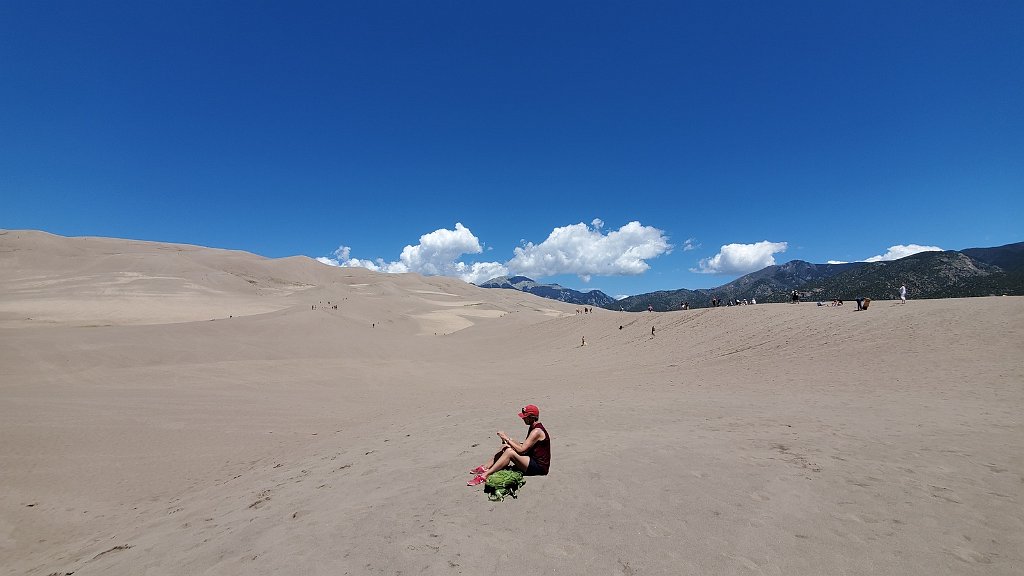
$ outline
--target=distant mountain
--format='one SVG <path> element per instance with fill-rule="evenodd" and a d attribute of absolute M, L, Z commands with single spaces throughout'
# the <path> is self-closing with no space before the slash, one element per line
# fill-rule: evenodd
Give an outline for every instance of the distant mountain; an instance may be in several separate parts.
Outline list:
<path fill-rule="evenodd" d="M 845 264 L 814 264 L 799 260 L 795 260 L 781 265 L 774 265 L 746 275 L 719 287 L 710 289 L 660 291 L 632 296 L 616 302 L 611 308 L 629 311 L 646 311 L 650 305 L 655 311 L 678 310 L 684 302 L 689 303 L 690 307 L 709 307 L 714 297 L 723 302 L 735 300 L 755 300 L 759 302 L 780 302 L 788 300 L 792 290 L 801 288 L 809 283 L 818 281 L 857 267 L 861 263 Z"/>
<path fill-rule="evenodd" d="M 1024 270 L 1024 242 L 1022 242 L 991 248 L 973 248 L 960 251 L 976 261 L 995 266 L 1006 272 L 1014 272 Z"/>
<path fill-rule="evenodd" d="M 659 291 L 631 296 L 617 301 L 605 308 L 616 310 L 621 310 L 634 312 L 645 311 L 650 307 L 657 311 L 678 310 L 683 303 L 688 303 L 690 307 L 705 307 L 710 306 L 712 296 L 704 290 L 699 290 L 677 289 L 679 290 Z"/>
<path fill-rule="evenodd" d="M 1024 242 L 990 248 L 974 248 L 957 251 L 922 252 L 894 261 L 833 264 L 815 264 L 799 260 L 767 267 L 715 288 L 690 290 L 684 289 L 651 292 L 616 300 L 597 290 L 585 294 L 556 285 L 543 285 L 523 276 L 494 278 L 480 287 L 512 288 L 565 302 L 598 306 L 612 310 L 645 311 L 649 306 L 658 311 L 678 310 L 684 302 L 692 308 L 709 307 L 714 297 L 723 302 L 755 299 L 759 303 L 788 301 L 793 290 L 800 292 L 804 300 L 854 299 L 858 297 L 877 299 L 896 298 L 900 284 L 906 284 L 910 298 L 937 298 L 1000 295 L 1024 295 Z"/>
<path fill-rule="evenodd" d="M 514 276 L 510 277 L 500 276 L 478 285 L 482 288 L 502 288 L 518 290 L 547 298 L 569 303 L 589 306 L 608 307 L 615 303 L 615 299 L 598 290 L 593 290 L 586 293 L 563 287 L 557 284 L 540 284 L 525 276 Z"/>
<path fill-rule="evenodd" d="M 937 298 L 1000 295 L 1024 295 L 1024 242 L 995 248 L 968 249 L 960 251 L 924 252 L 893 261 L 865 263 L 858 267 L 802 287 L 812 299 L 829 300 L 833 298 L 849 299 L 863 297 L 887 299 L 896 297 L 900 284 L 906 284 L 910 298 Z"/>
<path fill-rule="evenodd" d="M 759 302 L 779 302 L 788 301 L 793 290 L 801 290 L 808 284 L 820 282 L 860 266 L 864 263 L 826 264 L 815 264 L 799 260 L 795 260 L 784 264 L 769 266 L 761 270 L 748 274 L 722 286 L 708 291 L 721 300 L 727 301 L 732 300 L 755 299 Z"/>

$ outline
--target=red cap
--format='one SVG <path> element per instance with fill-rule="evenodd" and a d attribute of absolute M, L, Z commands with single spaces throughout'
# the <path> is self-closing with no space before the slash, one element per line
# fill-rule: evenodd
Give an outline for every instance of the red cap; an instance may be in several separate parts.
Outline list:
<path fill-rule="evenodd" d="M 524 418 L 528 416 L 532 416 L 535 418 L 539 418 L 539 408 L 535 405 L 530 404 L 524 407 L 519 414 L 519 418 Z"/>

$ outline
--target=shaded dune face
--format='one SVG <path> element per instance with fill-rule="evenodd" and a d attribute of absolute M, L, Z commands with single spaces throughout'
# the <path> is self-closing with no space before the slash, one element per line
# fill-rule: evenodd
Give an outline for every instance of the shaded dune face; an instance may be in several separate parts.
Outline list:
<path fill-rule="evenodd" d="M 33 231 L 2 231 L 0 242 L 0 556 L 10 574 L 194 574 L 483 573 L 508 565 L 518 573 L 1016 574 L 1024 559 L 1022 496 L 1024 435 L 1019 413 L 1024 401 L 1024 297 L 872 303 L 870 310 L 780 304 L 653 313 L 575 313 L 575 307 L 510 290 L 482 289 L 452 279 L 329 267 L 304 257 L 269 259 L 241 252 L 115 239 L 63 238 Z M 465 480 L 498 446 L 497 429 L 521 440 L 527 432 L 516 412 L 535 403 L 553 440 L 550 476 L 528 478 L 517 499 L 493 504 Z"/>

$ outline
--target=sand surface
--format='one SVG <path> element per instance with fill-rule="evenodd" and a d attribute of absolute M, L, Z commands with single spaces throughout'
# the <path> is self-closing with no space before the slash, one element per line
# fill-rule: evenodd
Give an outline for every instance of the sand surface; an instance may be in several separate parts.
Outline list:
<path fill-rule="evenodd" d="M 456 280 L 327 267 L 307 258 L 268 259 L 242 252 L 114 239 L 58 237 L 39 232 L 0 230 L 0 574 L 60 575 L 255 574 L 824 574 L 1019 575 L 1024 564 L 1024 297 L 872 303 L 870 310 L 779 304 L 659 313 L 575 312 L 576 307 L 513 291 L 479 289 Z M 465 484 L 469 471 L 498 447 L 497 429 L 522 439 L 527 431 L 515 414 L 526 403 L 536 403 L 553 440 L 551 475 L 529 478 L 518 499 L 495 503 Z"/>

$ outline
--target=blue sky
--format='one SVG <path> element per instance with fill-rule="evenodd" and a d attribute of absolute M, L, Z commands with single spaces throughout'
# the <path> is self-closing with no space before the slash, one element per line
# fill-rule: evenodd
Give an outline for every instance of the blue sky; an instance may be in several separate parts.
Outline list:
<path fill-rule="evenodd" d="M 795 259 L 821 263 L 903 255 L 925 246 L 952 250 L 1024 241 L 1024 3 L 1018 2 L 333 2 L 192 2 L 0 2 L 0 227 L 40 229 L 63 235 L 112 236 L 240 249 L 272 257 L 302 254 L 334 263 L 455 275 L 467 280 L 502 271 L 615 295 L 720 285 L 750 270 Z"/>

